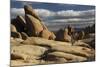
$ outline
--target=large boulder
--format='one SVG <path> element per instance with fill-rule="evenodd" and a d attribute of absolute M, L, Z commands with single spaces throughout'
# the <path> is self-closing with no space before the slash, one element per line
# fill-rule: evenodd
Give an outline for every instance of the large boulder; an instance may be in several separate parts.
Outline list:
<path fill-rule="evenodd" d="M 12 54 L 11 59 L 17 60 L 16 59 L 29 60 L 35 59 L 39 59 L 40 56 L 41 58 L 41 54 L 42 56 L 47 49 L 43 47 L 31 45 L 22 45 L 22 44 L 19 46 L 12 46 L 11 49 L 11 56 Z"/>
<path fill-rule="evenodd" d="M 17 16 L 16 19 L 12 19 L 11 24 L 13 24 L 16 28 L 18 32 L 25 32 L 25 19 L 21 16 Z"/>
<path fill-rule="evenodd" d="M 57 46 L 60 48 L 62 46 L 66 48 L 67 46 L 71 46 L 72 44 L 67 42 L 63 42 L 51 40 L 48 40 L 44 38 L 36 37 L 27 37 L 29 38 L 25 40 L 21 43 L 25 44 L 29 44 L 34 45 L 35 44 L 36 45 L 45 46 L 52 47 L 56 45 Z"/>
<path fill-rule="evenodd" d="M 73 54 L 61 52 L 55 51 L 56 52 L 52 52 L 47 55 L 47 57 L 50 56 L 54 56 L 60 58 L 64 58 L 68 61 L 65 62 L 75 62 L 86 61 L 87 59 L 87 58 L 80 56 L 75 55 Z M 62 62 L 64 62 L 63 60 Z M 48 57 L 48 59 L 49 59 L 49 58 Z"/>
<path fill-rule="evenodd" d="M 63 46 L 59 46 L 55 45 L 50 49 L 57 51 L 68 53 L 74 54 L 79 56 L 88 57 L 86 58 L 93 56 L 94 56 L 94 49 L 84 47 L 78 46 L 68 46 L 67 44 L 67 47 Z"/>
<path fill-rule="evenodd" d="M 25 16 L 27 28 L 27 34 L 30 36 L 38 36 L 39 34 L 43 29 L 43 28 L 39 20 L 32 16 L 33 15 L 26 14 Z"/>
<path fill-rule="evenodd" d="M 11 26 L 11 32 L 17 32 L 16 28 L 12 23 Z"/>
<path fill-rule="evenodd" d="M 24 6 L 25 14 L 33 15 L 32 16 L 40 21 L 41 21 L 40 17 L 38 16 L 31 6 L 27 5 Z"/>
<path fill-rule="evenodd" d="M 68 35 L 68 29 L 63 29 L 65 30 L 61 29 L 56 33 L 56 40 L 59 41 L 71 42 L 71 36 Z"/>
<path fill-rule="evenodd" d="M 71 42 L 71 36 L 68 35 L 68 29 L 64 29 L 64 41 L 69 42 Z"/>
<path fill-rule="evenodd" d="M 95 58 L 95 50 L 91 48 L 86 47 L 79 45 L 78 46 L 76 42 L 76 45 L 71 45 L 71 43 L 66 42 L 62 42 L 58 41 L 50 40 L 44 38 L 36 37 L 29 37 L 25 40 L 21 41 L 20 38 L 16 39 L 15 37 L 15 39 L 11 38 L 11 65 L 15 65 L 13 66 L 20 65 L 27 65 L 34 64 L 32 65 L 37 64 L 44 64 L 59 63 L 63 63 L 76 62 L 87 61 L 96 59 Z M 16 63 L 18 62 L 19 64 Z"/>
<path fill-rule="evenodd" d="M 40 34 L 39 36 L 46 39 L 54 40 L 56 36 L 55 37 L 54 33 L 47 30 L 43 30 Z"/>
<path fill-rule="evenodd" d="M 31 6 L 27 5 L 25 5 L 24 8 L 25 14 L 27 14 L 31 15 L 35 18 L 39 20 L 44 29 L 48 29 L 45 25 L 44 23 L 43 25 L 43 23 L 39 16 L 38 15 Z"/>

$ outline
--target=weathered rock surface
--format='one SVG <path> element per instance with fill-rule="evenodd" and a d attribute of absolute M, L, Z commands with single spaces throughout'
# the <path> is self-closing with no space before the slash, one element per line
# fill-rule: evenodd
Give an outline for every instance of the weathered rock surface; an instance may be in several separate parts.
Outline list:
<path fill-rule="evenodd" d="M 73 45 L 75 46 L 79 46 L 86 47 L 90 48 L 90 45 L 87 43 L 81 40 L 77 40 L 79 41 L 75 41 Z"/>
<path fill-rule="evenodd" d="M 16 27 L 15 26 L 11 24 L 11 32 L 17 32 Z"/>
<path fill-rule="evenodd" d="M 56 37 L 53 32 L 51 32 L 47 30 L 43 30 L 39 35 L 41 37 L 47 39 L 54 40 Z"/>
<path fill-rule="evenodd" d="M 83 30 L 84 32 L 80 31 L 82 32 L 80 34 L 73 29 L 72 27 L 68 26 L 67 28 L 63 29 L 60 30 L 55 32 L 55 34 L 49 30 L 48 29 L 45 25 L 40 18 L 36 12 L 35 14 L 35 12 L 31 6 L 26 5 L 25 7 L 24 5 L 25 14 L 25 18 L 21 17 L 23 16 L 18 16 L 14 19 L 11 20 L 11 53 L 11 66 L 17 66 L 28 65 L 45 64 L 63 63 L 78 62 L 91 61 L 89 60 L 94 61 L 95 59 L 95 49 L 92 48 L 95 48 L 95 39 L 94 28 L 94 24 L 91 28 L 93 28 L 93 32 L 92 30 L 90 30 L 90 27 Z M 86 37 L 85 34 L 86 36 L 86 31 L 88 31 L 89 29 L 91 32 L 92 33 L 91 36 L 89 31 Z M 76 33 L 76 34 L 73 33 L 77 32 Z M 56 37 L 55 35 L 56 33 Z"/>
<path fill-rule="evenodd" d="M 86 61 L 87 59 L 87 58 L 80 56 L 75 55 L 73 54 L 61 52 L 52 52 L 47 55 L 50 55 L 55 56 L 59 58 L 64 58 L 68 61 L 65 62 L 70 61 L 68 62 L 78 61 L 76 62 L 82 61 Z"/>
<path fill-rule="evenodd" d="M 25 32 L 25 21 L 23 17 L 18 15 L 15 19 L 12 19 L 11 24 L 13 24 L 16 28 L 18 33 L 19 32 Z"/>
<path fill-rule="evenodd" d="M 39 34 L 43 29 L 42 25 L 41 25 L 39 20 L 30 15 L 26 14 L 25 16 L 27 28 L 28 34 L 30 36 L 38 36 Z"/>
<path fill-rule="evenodd" d="M 61 29 L 56 33 L 56 40 L 58 41 L 71 42 L 71 36 L 68 35 L 68 29 L 63 29 L 65 30 Z"/>
<path fill-rule="evenodd" d="M 21 32 L 22 39 L 25 40 L 28 38 L 28 35 L 26 34 L 27 33 Z"/>
<path fill-rule="evenodd" d="M 56 41 L 52 40 L 48 40 L 43 38 L 37 37 L 28 37 L 27 39 L 22 41 L 18 39 L 17 40 L 15 39 L 11 39 L 11 45 L 12 43 L 11 50 L 11 65 L 13 66 L 24 65 L 28 65 L 32 64 L 31 65 L 41 64 L 45 64 L 60 63 L 65 63 L 74 62 L 89 61 L 87 60 L 95 57 L 95 50 L 87 47 L 88 46 L 72 45 L 70 44 L 72 43 L 64 42 Z M 18 62 L 20 64 L 15 64 Z"/>
<path fill-rule="evenodd" d="M 30 45 L 24 45 L 22 46 L 13 46 L 11 50 L 11 54 L 15 55 L 16 56 L 22 57 L 24 60 L 30 60 L 35 59 L 39 59 L 39 55 L 40 57 L 43 53 L 44 55 L 44 53 L 47 49 L 43 47 Z M 11 57 L 13 58 L 15 56 Z M 17 59 L 17 58 L 18 57 L 14 58 Z M 27 49 L 28 49 L 28 50 L 27 51 Z"/>
<path fill-rule="evenodd" d="M 41 20 L 37 14 L 36 13 L 31 6 L 27 5 L 24 6 L 25 14 L 33 15 L 32 16 L 40 21 L 41 21 Z"/>
<path fill-rule="evenodd" d="M 24 6 L 25 16 L 25 20 L 22 16 L 18 15 L 14 20 L 13 18 L 11 22 L 12 26 L 11 24 L 11 30 L 13 33 L 12 32 L 12 37 L 16 38 L 14 37 L 18 38 L 18 34 L 16 33 L 20 33 L 22 37 L 22 39 L 26 40 L 28 36 L 30 37 L 34 36 L 37 37 L 41 37 L 47 39 L 54 40 L 56 37 L 54 33 L 48 30 L 48 29 L 45 25 L 44 23 L 43 25 L 43 23 L 37 14 L 32 8 L 31 6 L 27 5 Z"/>
<path fill-rule="evenodd" d="M 20 33 L 18 32 L 11 32 L 11 37 L 16 38 L 22 38 Z"/>
<path fill-rule="evenodd" d="M 58 44 L 56 45 L 60 46 L 64 45 L 64 48 L 66 46 L 67 48 L 67 45 L 71 46 L 72 44 L 67 42 L 63 42 L 51 40 L 43 39 L 45 38 L 35 37 L 29 37 L 29 38 L 21 43 L 26 44 L 34 44 L 47 46 L 52 47 L 52 46 Z"/>
<path fill-rule="evenodd" d="M 42 22 L 40 18 L 31 6 L 27 5 L 25 5 L 24 8 L 25 14 L 27 14 L 31 15 L 35 18 L 40 21 L 40 23 L 43 27 L 44 29 L 48 29 L 47 28 Z"/>

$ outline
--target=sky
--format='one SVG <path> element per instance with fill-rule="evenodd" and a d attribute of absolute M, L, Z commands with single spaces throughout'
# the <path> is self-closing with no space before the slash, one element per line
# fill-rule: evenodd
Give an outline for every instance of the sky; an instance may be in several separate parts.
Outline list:
<path fill-rule="evenodd" d="M 95 21 L 95 6 L 89 5 L 83 5 L 69 4 L 53 3 L 36 2 L 31 1 L 33 2 L 20 1 L 12 0 L 11 0 L 11 18 L 15 18 L 17 15 L 21 15 L 24 16 L 24 8 L 23 10 L 24 5 L 31 5 L 36 12 L 41 18 L 46 25 L 51 29 L 56 29 L 55 26 L 61 28 L 65 26 L 65 25 L 72 24 L 77 27 L 82 27 L 93 24 Z"/>

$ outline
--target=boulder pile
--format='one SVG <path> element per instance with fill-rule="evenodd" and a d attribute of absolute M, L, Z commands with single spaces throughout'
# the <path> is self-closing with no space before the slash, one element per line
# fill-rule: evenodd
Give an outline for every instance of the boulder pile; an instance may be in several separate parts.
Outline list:
<path fill-rule="evenodd" d="M 95 59 L 95 50 L 93 46 L 95 45 L 94 42 L 94 40 L 93 33 L 88 35 L 88 38 L 85 37 L 85 30 L 78 32 L 80 33 L 76 32 L 75 31 L 71 26 L 66 27 L 68 28 L 61 29 L 57 31 L 55 33 L 49 30 L 46 25 L 45 25 L 41 19 L 31 6 L 27 5 L 24 6 L 25 15 L 24 17 L 19 15 L 15 18 L 11 20 L 11 66 L 18 66 L 29 65 L 46 64 L 63 63 L 81 62 L 90 61 L 94 61 Z"/>

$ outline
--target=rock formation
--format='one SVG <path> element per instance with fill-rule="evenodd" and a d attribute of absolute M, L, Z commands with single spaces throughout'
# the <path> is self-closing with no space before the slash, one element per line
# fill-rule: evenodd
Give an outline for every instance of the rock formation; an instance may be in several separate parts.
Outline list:
<path fill-rule="evenodd" d="M 56 40 L 59 41 L 71 42 L 71 36 L 68 35 L 68 29 L 63 29 L 65 30 L 61 29 L 56 33 Z"/>
<path fill-rule="evenodd" d="M 17 32 L 21 34 L 22 38 L 22 39 L 26 39 L 28 37 L 26 36 L 33 37 L 31 36 L 40 37 L 38 36 L 48 39 L 53 39 L 54 41 L 55 37 L 55 34 L 54 34 L 50 31 L 48 29 L 43 23 L 39 16 L 37 14 L 32 8 L 31 6 L 27 5 L 24 6 L 25 15 L 25 19 L 21 16 L 19 15 L 14 19 L 11 20 L 11 24 L 13 25 L 15 25 L 10 27 L 13 27 L 13 28 L 10 29 L 13 31 L 14 31 L 14 27 L 15 26 Z M 12 38 L 13 36 L 16 37 L 14 36 L 15 34 L 18 38 L 18 34 L 14 32 Z"/>
<path fill-rule="evenodd" d="M 68 35 L 70 35 L 70 36 L 75 32 L 74 28 L 70 25 L 69 24 L 67 28 L 68 30 Z"/>
<path fill-rule="evenodd" d="M 17 32 L 16 28 L 12 23 L 11 26 L 11 32 Z"/>
<path fill-rule="evenodd" d="M 16 38 L 22 38 L 20 33 L 18 32 L 11 32 L 11 37 Z"/>
<path fill-rule="evenodd" d="M 25 16 L 27 28 L 27 34 L 30 36 L 38 36 L 39 34 L 43 29 L 42 25 L 41 25 L 39 20 L 33 17 L 32 15 L 26 14 Z"/>
<path fill-rule="evenodd" d="M 36 13 L 31 6 L 27 5 L 24 6 L 25 14 L 28 14 L 33 16 L 33 17 L 39 20 L 44 29 L 47 29 L 47 27 L 43 24 L 41 19 L 40 18 Z"/>
<path fill-rule="evenodd" d="M 28 35 L 26 34 L 27 33 L 21 32 L 22 39 L 25 40 L 28 38 Z"/>
<path fill-rule="evenodd" d="M 15 25 L 16 28 L 18 32 L 25 32 L 25 21 L 23 17 L 22 16 L 18 16 L 14 19 L 12 19 L 11 24 Z"/>
<path fill-rule="evenodd" d="M 71 45 L 71 43 L 65 42 L 56 41 L 52 40 L 48 40 L 43 38 L 35 37 L 29 37 L 29 38 L 25 40 L 20 42 L 20 40 L 17 40 L 17 43 L 16 40 L 11 40 L 12 47 L 11 48 L 11 66 L 25 65 L 44 64 L 59 63 L 79 62 L 86 61 L 91 58 L 91 60 L 95 60 L 93 58 L 96 56 L 94 55 L 95 53 L 94 49 L 89 48 L 86 46 L 75 45 Z"/>
<path fill-rule="evenodd" d="M 78 40 L 80 40 L 84 38 L 85 36 L 85 35 L 84 31 L 80 31 L 78 35 Z"/>
<path fill-rule="evenodd" d="M 25 14 L 33 15 L 32 16 L 40 21 L 41 21 L 41 20 L 37 14 L 35 12 L 31 6 L 27 5 L 24 6 Z"/>
<path fill-rule="evenodd" d="M 51 32 L 45 29 L 46 30 L 41 31 L 40 35 L 39 36 L 46 39 L 53 40 L 56 38 L 56 37 L 53 32 Z"/>
<path fill-rule="evenodd" d="M 59 30 L 55 32 L 55 34 L 48 29 L 43 22 L 36 12 L 35 12 L 31 6 L 27 5 L 25 5 L 24 8 L 25 14 L 25 18 L 19 15 L 15 18 L 11 20 L 11 66 L 29 65 L 44 64 L 61 63 L 79 62 L 90 61 L 90 60 L 93 61 L 95 60 L 95 35 L 93 31 L 90 32 L 89 31 L 87 36 L 85 36 L 86 34 L 86 29 L 81 30 L 80 33 L 76 31 L 75 30 L 72 26 L 69 25 L 69 26 Z M 94 29 L 94 26 L 91 27 Z M 90 30 L 90 28 L 87 29 Z"/>

